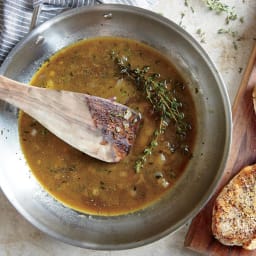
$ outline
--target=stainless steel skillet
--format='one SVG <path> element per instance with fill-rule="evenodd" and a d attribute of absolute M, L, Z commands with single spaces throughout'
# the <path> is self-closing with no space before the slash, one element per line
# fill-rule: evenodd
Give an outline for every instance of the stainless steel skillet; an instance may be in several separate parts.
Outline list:
<path fill-rule="evenodd" d="M 112 217 L 91 216 L 73 211 L 55 200 L 43 190 L 31 173 L 22 154 L 19 143 L 17 124 L 17 116 L 18 110 L 3 102 L 0 102 L 0 151 L 1 155 L 0 170 L 0 184 L 3 191 L 17 210 L 34 225 L 46 233 L 65 242 L 82 247 L 97 249 L 125 249 L 140 246 L 154 241 L 176 230 L 194 216 L 200 210 L 210 197 L 216 187 L 224 168 L 229 151 L 231 134 L 231 111 L 226 89 L 220 76 L 207 54 L 193 38 L 177 25 L 161 16 L 139 8 L 120 5 L 103 5 L 87 8 L 81 8 L 68 11 L 37 27 L 21 42 L 15 47 L 1 67 L 0 73 L 13 79 L 23 82 L 28 82 L 34 73 L 47 58 L 60 49 L 78 40 L 99 36 L 119 36 L 131 38 L 147 43 L 160 51 L 172 61 L 188 82 L 196 104 L 198 120 L 198 132 L 194 154 L 184 174 L 175 187 L 167 196 L 150 207 L 132 214 Z"/>

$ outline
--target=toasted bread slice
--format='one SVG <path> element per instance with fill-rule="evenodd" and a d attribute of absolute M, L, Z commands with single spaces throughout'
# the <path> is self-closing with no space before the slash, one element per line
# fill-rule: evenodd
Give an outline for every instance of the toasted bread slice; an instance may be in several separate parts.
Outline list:
<path fill-rule="evenodd" d="M 254 165 L 245 167 L 225 186 L 216 199 L 213 209 L 212 224 L 212 231 L 215 238 L 225 245 L 234 245 L 241 246 L 245 249 L 252 250 L 256 249 L 256 164 Z"/>

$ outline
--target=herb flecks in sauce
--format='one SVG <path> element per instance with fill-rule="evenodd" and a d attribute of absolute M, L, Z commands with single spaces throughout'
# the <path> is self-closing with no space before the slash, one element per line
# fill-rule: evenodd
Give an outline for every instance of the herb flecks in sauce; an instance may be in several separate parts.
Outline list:
<path fill-rule="evenodd" d="M 190 158 L 186 146 L 192 151 L 196 133 L 196 118 L 194 104 L 191 94 L 187 86 L 183 87 L 184 81 L 170 61 L 157 51 L 142 43 L 124 38 L 100 37 L 87 40 L 80 41 L 62 50 L 54 55 L 39 69 L 31 80 L 31 84 L 48 88 L 61 89 L 79 92 L 106 98 L 115 98 L 119 103 L 124 104 L 142 114 L 143 120 L 134 144 L 128 156 L 117 164 L 109 164 L 90 157 L 78 151 L 56 137 L 29 116 L 23 113 L 19 116 L 19 130 L 21 146 L 27 161 L 33 173 L 45 189 L 62 203 L 78 211 L 96 215 L 116 215 L 128 213 L 144 208 L 160 199 L 169 192 L 183 173 Z M 182 99 L 182 110 L 188 123 L 192 123 L 193 128 L 182 141 L 177 135 L 175 122 L 168 119 L 169 124 L 164 133 L 159 134 L 160 115 L 154 112 L 151 104 L 146 98 L 143 90 L 136 87 L 133 80 L 121 76 L 116 64 L 110 56 L 112 49 L 124 56 L 128 56 L 132 67 L 142 67 L 149 64 L 150 70 L 144 75 L 148 77 L 152 73 L 159 73 L 165 78 L 168 89 L 174 89 L 176 99 Z M 139 157 L 148 146 L 147 152 L 151 152 L 150 145 L 154 148 L 138 174 L 134 170 L 134 166 Z M 122 113 L 125 118 L 129 118 L 130 112 Z M 156 82 L 161 80 L 155 77 Z"/>
<path fill-rule="evenodd" d="M 156 73 L 150 73 L 150 66 L 145 66 L 139 69 L 138 67 L 133 69 L 126 56 L 120 56 L 113 51 L 111 55 L 116 62 L 122 75 L 126 76 L 134 81 L 138 89 L 143 91 L 147 100 L 151 103 L 154 112 L 160 115 L 159 127 L 154 131 L 153 138 L 148 146 L 144 149 L 143 154 L 135 163 L 135 168 L 136 172 L 140 172 L 144 165 L 147 160 L 147 157 L 151 155 L 153 151 L 158 145 L 158 140 L 160 135 L 164 133 L 170 122 L 173 121 L 175 126 L 176 132 L 177 135 L 182 138 L 186 137 L 188 131 L 191 130 L 191 125 L 184 121 L 185 114 L 182 110 L 182 102 L 178 100 L 175 96 L 175 89 L 169 81 L 160 79 L 160 74 Z M 186 152 L 190 151 L 189 150 L 189 146 L 186 145 Z"/>

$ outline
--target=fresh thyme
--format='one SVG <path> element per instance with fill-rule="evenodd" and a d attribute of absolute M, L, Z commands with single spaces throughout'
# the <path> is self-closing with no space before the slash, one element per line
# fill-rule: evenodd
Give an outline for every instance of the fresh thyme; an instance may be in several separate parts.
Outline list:
<path fill-rule="evenodd" d="M 241 40 L 242 39 L 238 36 L 238 32 L 236 31 L 234 31 L 230 29 L 219 29 L 218 32 L 218 34 L 226 34 L 230 36 L 230 38 L 231 36 L 233 40 L 232 43 L 235 50 L 237 50 L 238 49 L 237 42 Z"/>
<path fill-rule="evenodd" d="M 197 28 L 196 34 L 200 37 L 200 41 L 201 43 L 205 43 L 206 42 L 205 39 L 205 32 L 201 30 L 203 29 L 200 28 L 198 30 Z"/>
<path fill-rule="evenodd" d="M 148 146 L 144 149 L 143 153 L 140 157 L 135 163 L 135 169 L 136 173 L 139 173 L 142 168 L 143 168 L 145 163 L 146 163 L 147 159 L 152 153 L 155 147 L 156 148 L 158 145 L 158 138 L 160 134 L 159 130 L 162 128 L 158 128 L 160 129 L 154 131 L 153 139 L 151 141 Z"/>
<path fill-rule="evenodd" d="M 208 8 L 213 11 L 214 11 L 218 14 L 222 13 L 226 13 L 226 15 L 225 22 L 227 26 L 230 22 L 230 21 L 234 21 L 238 19 L 238 16 L 235 11 L 234 8 L 222 3 L 220 0 L 203 0 Z M 230 35 L 233 39 L 232 43 L 235 50 L 239 49 L 238 48 L 237 41 L 240 41 L 241 39 L 236 31 L 231 31 L 230 27 L 229 29 L 219 29 L 217 33 L 220 34 L 226 34 Z M 241 24 L 244 23 L 244 18 L 240 16 L 239 21 Z"/>
<path fill-rule="evenodd" d="M 180 17 L 179 26 L 183 27 L 183 19 L 185 15 L 185 14 L 183 11 L 180 15 Z"/>
<path fill-rule="evenodd" d="M 218 32 L 218 34 L 227 34 L 234 38 L 238 37 L 237 36 L 237 31 L 233 31 L 230 29 L 219 29 Z"/>
<path fill-rule="evenodd" d="M 195 13 L 195 11 L 193 7 L 192 8 L 192 4 L 191 6 L 188 0 L 184 0 L 184 5 L 189 8 L 190 8 L 191 12 L 194 13 Z"/>
<path fill-rule="evenodd" d="M 211 10 L 215 11 L 217 14 L 222 13 L 224 12 L 227 15 L 225 19 L 226 24 L 229 24 L 231 20 L 232 21 L 233 21 L 237 19 L 237 15 L 234 10 L 234 8 L 227 5 L 223 3 L 219 0 L 203 0 L 208 8 Z"/>
<path fill-rule="evenodd" d="M 232 7 L 224 3 L 220 0 L 201 0 L 205 5 L 210 10 L 216 13 L 217 14 L 225 14 L 225 25 L 229 25 L 231 21 L 233 21 L 238 20 L 241 24 L 244 23 L 244 17 L 238 17 L 234 7 Z M 196 30 L 196 33 L 200 40 L 200 43 L 206 43 L 205 36 L 206 36 L 205 32 L 203 32 L 200 28 Z M 195 11 L 191 4 L 190 5 L 190 0 L 184 0 L 184 6 L 188 8 L 193 12 L 191 13 L 195 13 Z M 238 46 L 237 41 L 240 41 L 241 38 L 237 37 L 235 39 L 233 35 L 233 39 L 232 43 L 235 50 L 237 50 Z M 179 25 L 184 28 L 186 27 L 183 24 L 185 13 L 182 13 L 180 18 Z M 220 30 L 226 30 L 224 29 L 220 29 L 217 34 L 227 34 L 232 35 L 228 33 L 219 33 Z"/>
<path fill-rule="evenodd" d="M 184 121 L 184 114 L 182 111 L 182 103 L 178 101 L 172 92 L 168 88 L 168 84 L 167 80 L 160 80 L 160 75 L 155 73 L 151 74 L 149 73 L 150 67 L 145 65 L 142 69 L 138 68 L 133 69 L 128 61 L 128 57 L 121 57 L 112 51 L 112 56 L 119 68 L 122 75 L 126 76 L 130 79 L 134 81 L 138 89 L 144 92 L 147 100 L 152 104 L 154 112 L 159 114 L 160 120 L 159 126 L 154 132 L 153 137 L 151 141 L 148 146 L 144 150 L 142 156 L 136 161 L 135 166 L 135 170 L 138 174 L 143 167 L 148 158 L 152 153 L 154 149 L 158 146 L 158 139 L 160 135 L 164 133 L 171 120 L 173 121 L 176 129 L 176 134 L 183 138 L 186 136 L 187 132 L 190 128 L 190 125 Z"/>
<path fill-rule="evenodd" d="M 244 23 L 244 17 L 240 17 L 239 20 L 241 24 Z"/>

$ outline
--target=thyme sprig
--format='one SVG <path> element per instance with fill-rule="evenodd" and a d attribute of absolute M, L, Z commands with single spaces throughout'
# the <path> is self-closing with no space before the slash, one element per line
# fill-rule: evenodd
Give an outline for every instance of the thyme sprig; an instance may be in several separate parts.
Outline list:
<path fill-rule="evenodd" d="M 143 154 L 136 160 L 134 168 L 136 173 L 139 173 L 144 166 L 148 158 L 152 153 L 154 149 L 158 146 L 158 138 L 160 134 L 159 130 L 162 128 L 158 128 L 160 129 L 154 131 L 153 137 L 151 141 L 148 146 L 144 149 Z"/>
<path fill-rule="evenodd" d="M 145 66 L 142 68 L 132 68 L 130 63 L 128 62 L 128 58 L 124 56 L 120 57 L 119 55 L 112 51 L 112 56 L 119 68 L 121 74 L 125 76 L 134 81 L 138 89 L 144 92 L 146 99 L 151 103 L 154 112 L 159 114 L 160 120 L 159 127 L 155 131 L 152 139 L 148 146 L 144 150 L 142 156 L 137 160 L 135 164 L 135 168 L 136 172 L 140 172 L 148 158 L 151 155 L 154 148 L 158 146 L 158 139 L 161 134 L 163 134 L 171 121 L 173 122 L 176 130 L 177 135 L 183 138 L 186 136 L 187 132 L 190 128 L 190 125 L 184 121 L 184 114 L 182 110 L 182 103 L 177 99 L 172 91 L 168 89 L 168 84 L 167 80 L 160 80 L 160 74 L 153 73 L 149 73 L 151 67 Z"/>
<path fill-rule="evenodd" d="M 226 24 L 229 24 L 230 21 L 233 21 L 237 19 L 237 15 L 234 10 L 234 8 L 227 5 L 223 3 L 219 0 L 203 0 L 208 8 L 211 10 L 215 11 L 218 14 L 223 12 L 227 15 L 225 19 Z"/>

